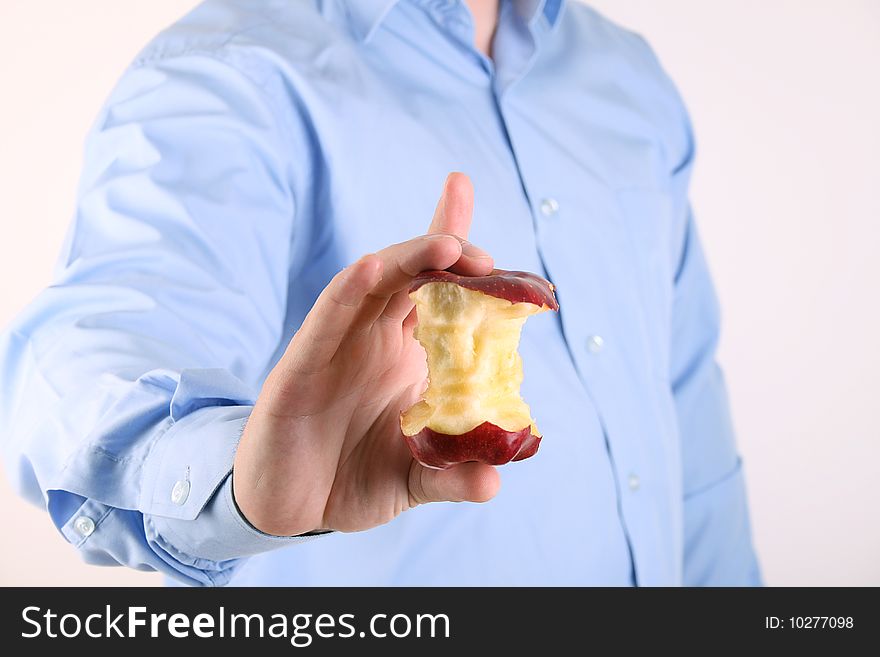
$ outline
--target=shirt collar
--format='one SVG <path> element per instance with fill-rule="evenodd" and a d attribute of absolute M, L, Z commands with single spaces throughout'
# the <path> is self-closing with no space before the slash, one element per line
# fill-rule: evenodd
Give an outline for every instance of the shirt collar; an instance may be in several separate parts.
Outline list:
<path fill-rule="evenodd" d="M 510 0 L 515 10 L 525 24 L 530 25 L 542 15 L 547 19 L 549 26 L 553 26 L 558 18 L 563 0 Z"/>
<path fill-rule="evenodd" d="M 342 0 L 350 24 L 356 37 L 363 42 L 367 43 L 390 10 L 401 0 Z M 561 12 L 561 6 L 565 0 L 502 0 L 502 2 L 510 1 L 521 18 L 527 24 L 532 24 L 540 14 L 547 19 L 549 26 L 553 27 Z M 450 0 L 438 0 L 448 4 Z"/>

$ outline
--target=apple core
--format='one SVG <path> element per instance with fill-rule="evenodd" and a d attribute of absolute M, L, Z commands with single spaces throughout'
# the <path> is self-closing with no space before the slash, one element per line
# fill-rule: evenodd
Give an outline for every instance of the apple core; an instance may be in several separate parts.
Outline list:
<path fill-rule="evenodd" d="M 427 352 L 428 384 L 422 399 L 401 415 L 401 429 L 416 459 L 428 467 L 444 468 L 463 461 L 479 461 L 496 465 L 527 458 L 537 451 L 541 436 L 519 391 L 523 378 L 522 361 L 517 351 L 523 325 L 529 316 L 548 310 L 558 310 L 552 284 L 534 274 L 496 270 L 486 277 L 467 277 L 445 272 L 426 272 L 418 276 L 411 287 L 410 295 L 415 303 L 418 322 L 414 335 Z"/>

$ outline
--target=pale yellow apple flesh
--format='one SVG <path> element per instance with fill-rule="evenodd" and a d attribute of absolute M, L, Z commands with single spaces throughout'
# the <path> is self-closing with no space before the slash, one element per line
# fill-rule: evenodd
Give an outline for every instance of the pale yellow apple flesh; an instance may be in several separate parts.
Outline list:
<path fill-rule="evenodd" d="M 418 320 L 415 336 L 427 353 L 428 385 L 422 400 L 401 415 L 401 428 L 405 436 L 413 436 L 426 428 L 438 433 L 455 436 L 467 433 L 486 421 L 506 431 L 515 432 L 530 426 L 532 435 L 540 437 L 529 408 L 518 392 L 523 379 L 522 361 L 517 351 L 523 325 L 528 317 L 549 308 L 525 302 L 515 303 L 449 282 L 432 282 L 421 286 L 409 295 L 415 301 Z"/>

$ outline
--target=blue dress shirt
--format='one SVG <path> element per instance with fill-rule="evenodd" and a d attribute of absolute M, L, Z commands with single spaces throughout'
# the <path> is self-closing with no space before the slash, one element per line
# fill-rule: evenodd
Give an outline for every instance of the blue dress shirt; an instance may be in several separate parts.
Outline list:
<path fill-rule="evenodd" d="M 0 431 L 7 468 L 18 491 L 46 509 L 59 530 L 87 562 L 158 570 L 188 584 L 612 585 L 755 584 L 761 579 L 751 543 L 742 472 L 732 432 L 723 379 L 714 359 L 719 327 L 718 307 L 686 197 L 695 149 L 686 110 L 645 41 L 576 2 L 503 1 L 492 61 L 474 49 L 471 16 L 456 0 L 209 0 L 157 37 L 130 66 L 106 103 L 88 139 L 75 217 L 54 280 L 0 338 Z M 487 505 L 433 503 L 368 532 L 304 538 L 271 537 L 254 530 L 236 511 L 229 482 L 235 448 L 260 386 L 326 282 L 360 255 L 425 232 L 447 172 L 468 172 L 477 192 L 471 241 L 491 251 L 499 267 L 541 272 L 557 285 L 561 310 L 528 321 L 520 345 L 526 377 L 521 390 L 545 436 L 536 457 L 502 469 L 502 492 Z"/>

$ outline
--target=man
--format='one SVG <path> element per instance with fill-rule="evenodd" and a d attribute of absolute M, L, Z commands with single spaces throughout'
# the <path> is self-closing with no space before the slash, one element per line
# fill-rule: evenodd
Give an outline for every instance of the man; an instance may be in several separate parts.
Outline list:
<path fill-rule="evenodd" d="M 743 482 L 715 352 L 718 310 L 686 198 L 694 148 L 685 109 L 645 43 L 576 2 L 426 0 L 322 2 L 210 0 L 162 34 L 136 59 L 110 97 L 90 136 L 76 217 L 55 282 L 20 317 L 2 342 L 2 429 L 7 463 L 22 494 L 45 505 L 55 525 L 88 562 L 158 570 L 188 584 L 755 584 L 759 574 L 751 543 Z M 449 268 L 472 276 L 488 273 L 493 266 L 541 272 L 556 284 L 562 311 L 532 318 L 523 333 L 524 394 L 545 435 L 538 456 L 502 469 L 471 462 L 438 472 L 414 463 L 399 433 L 398 416 L 424 389 L 424 355 L 412 337 L 407 283 L 421 270 Z M 447 181 L 424 236 L 440 180 Z"/>

